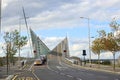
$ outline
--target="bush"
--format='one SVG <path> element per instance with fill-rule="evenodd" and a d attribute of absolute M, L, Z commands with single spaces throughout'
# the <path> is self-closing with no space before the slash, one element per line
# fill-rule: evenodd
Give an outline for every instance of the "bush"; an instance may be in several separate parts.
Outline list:
<path fill-rule="evenodd" d="M 100 60 L 100 64 L 105 65 L 111 65 L 111 64 L 110 60 Z M 97 60 L 93 60 L 92 63 L 97 64 L 98 64 L 98 61 Z"/>

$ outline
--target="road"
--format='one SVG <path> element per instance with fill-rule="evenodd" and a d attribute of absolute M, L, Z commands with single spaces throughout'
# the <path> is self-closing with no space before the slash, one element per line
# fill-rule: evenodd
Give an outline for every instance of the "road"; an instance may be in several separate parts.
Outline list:
<path fill-rule="evenodd" d="M 120 80 L 120 75 L 112 73 L 103 72 L 101 71 L 89 70 L 81 68 L 77 68 L 69 65 L 61 61 L 61 57 L 59 57 L 55 55 L 49 55 L 47 62 L 47 64 L 45 65 L 36 66 L 32 65 L 31 68 L 29 64 L 27 69 L 27 67 L 22 70 L 22 72 L 16 76 L 15 76 L 14 80 Z"/>
<path fill-rule="evenodd" d="M 50 55 L 52 56 L 48 59 L 48 61 L 47 65 L 41 66 L 35 66 L 33 67 L 35 75 L 41 80 L 120 80 L 120 75 L 116 74 L 99 71 L 88 70 L 80 68 L 74 68 L 62 62 L 61 61 L 59 57 L 54 56 Z"/>

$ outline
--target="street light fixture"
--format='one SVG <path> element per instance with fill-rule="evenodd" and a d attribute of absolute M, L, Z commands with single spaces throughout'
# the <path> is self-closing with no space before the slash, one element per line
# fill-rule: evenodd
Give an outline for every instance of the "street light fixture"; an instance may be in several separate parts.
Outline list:
<path fill-rule="evenodd" d="M 89 17 L 79 17 L 82 19 L 87 19 L 88 21 L 88 33 L 89 45 L 89 58 L 90 68 L 91 66 L 91 56 L 90 43 L 90 30 L 89 19 L 90 21 Z"/>

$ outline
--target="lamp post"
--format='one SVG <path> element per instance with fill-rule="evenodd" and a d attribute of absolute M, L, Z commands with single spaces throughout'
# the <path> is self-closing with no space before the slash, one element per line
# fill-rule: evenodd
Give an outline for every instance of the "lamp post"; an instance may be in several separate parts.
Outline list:
<path fill-rule="evenodd" d="M 87 19 L 88 21 L 88 34 L 89 46 L 89 58 L 90 68 L 91 66 L 91 56 L 90 43 L 90 30 L 89 19 L 90 21 L 89 17 L 79 17 L 82 19 Z"/>

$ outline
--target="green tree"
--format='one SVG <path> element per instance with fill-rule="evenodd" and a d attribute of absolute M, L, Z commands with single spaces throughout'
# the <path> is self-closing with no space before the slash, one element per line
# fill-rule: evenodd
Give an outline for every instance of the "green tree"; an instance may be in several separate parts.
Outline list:
<path fill-rule="evenodd" d="M 14 63 L 14 62 L 13 58 L 17 51 L 21 52 L 20 51 L 20 48 L 27 44 L 27 37 L 25 36 L 20 36 L 20 33 L 16 30 L 15 30 L 11 32 L 5 32 L 4 36 L 3 37 L 5 41 L 6 46 L 5 47 L 6 52 L 6 56 L 9 56 L 7 57 L 11 60 L 10 61 Z M 20 54 L 20 53 L 19 52 L 19 54 Z"/>
<path fill-rule="evenodd" d="M 20 61 L 20 49 L 27 44 L 27 40 L 28 41 L 26 36 L 20 36 L 20 33 L 16 30 L 14 31 L 15 39 L 14 43 L 16 47 L 18 52 L 19 52 L 19 56 L 18 60 Z"/>
<path fill-rule="evenodd" d="M 17 51 L 17 50 L 14 45 L 14 40 L 15 36 L 13 36 L 12 32 L 10 33 L 11 32 L 6 32 L 3 37 L 5 41 L 6 46 L 4 46 L 5 51 L 6 53 L 6 57 L 8 57 L 10 59 L 9 62 L 13 62 L 13 57 Z"/>
<path fill-rule="evenodd" d="M 105 38 L 106 37 L 106 33 L 105 30 L 99 30 L 101 31 L 97 31 L 99 35 L 100 38 Z"/>
<path fill-rule="evenodd" d="M 110 26 L 111 27 L 113 31 L 118 31 L 120 27 L 120 24 L 118 24 L 115 18 L 111 21 Z"/>
<path fill-rule="evenodd" d="M 120 24 L 118 24 L 118 23 L 115 19 L 115 18 L 111 21 L 110 26 L 111 30 L 112 28 L 112 32 L 115 34 L 113 36 L 115 40 L 119 45 L 120 43 Z"/>

